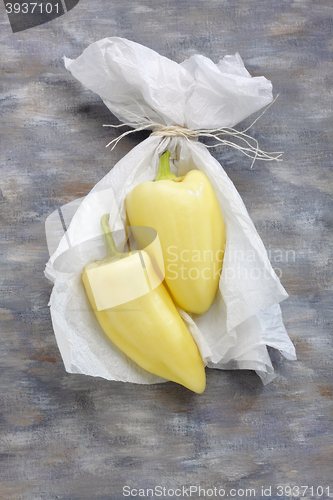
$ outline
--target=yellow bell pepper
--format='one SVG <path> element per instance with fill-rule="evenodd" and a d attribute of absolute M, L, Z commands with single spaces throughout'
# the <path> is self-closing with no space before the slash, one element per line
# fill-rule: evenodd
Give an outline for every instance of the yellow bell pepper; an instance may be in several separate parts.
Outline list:
<path fill-rule="evenodd" d="M 200 393 L 204 391 L 206 382 L 204 364 L 196 344 L 186 327 L 165 287 L 155 272 L 148 254 L 143 251 L 123 253 L 117 251 L 108 223 L 108 213 L 102 217 L 101 223 L 108 253 L 105 259 L 86 265 L 82 275 L 82 281 L 89 301 L 99 323 L 105 333 L 118 348 L 145 370 L 171 381 L 181 384 L 195 392 Z"/>
<path fill-rule="evenodd" d="M 218 201 L 212 186 L 206 175 L 199 170 L 191 170 L 183 177 L 177 177 L 170 172 L 169 159 L 170 154 L 167 150 L 160 158 L 159 171 L 156 180 L 142 183 L 136 186 L 128 195 L 126 199 L 126 208 L 130 226 L 149 226 L 156 230 L 160 240 L 163 254 L 165 279 L 166 285 L 177 306 L 188 312 L 202 314 L 211 306 L 217 290 L 220 277 L 225 246 L 225 227 Z M 145 244 L 140 234 L 132 230 L 140 248 Z"/>

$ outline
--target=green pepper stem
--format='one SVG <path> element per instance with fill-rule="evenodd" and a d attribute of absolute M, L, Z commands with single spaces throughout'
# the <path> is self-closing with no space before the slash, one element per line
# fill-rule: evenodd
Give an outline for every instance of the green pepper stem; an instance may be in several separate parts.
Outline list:
<path fill-rule="evenodd" d="M 155 180 L 157 181 L 162 180 L 178 180 L 177 176 L 171 173 L 170 170 L 170 166 L 169 161 L 170 153 L 169 151 L 165 151 L 161 156 L 159 162 L 159 168 L 157 176 Z"/>
<path fill-rule="evenodd" d="M 117 250 L 112 234 L 109 223 L 109 218 L 110 214 L 107 213 L 102 216 L 101 221 L 101 225 L 103 233 L 104 240 L 107 248 L 107 255 L 106 260 L 110 260 L 112 258 L 120 258 L 124 256 L 125 254 Z"/>

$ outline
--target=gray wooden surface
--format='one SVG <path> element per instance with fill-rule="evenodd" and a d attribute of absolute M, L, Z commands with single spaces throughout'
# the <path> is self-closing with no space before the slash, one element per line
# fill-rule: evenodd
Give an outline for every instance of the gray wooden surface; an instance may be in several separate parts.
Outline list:
<path fill-rule="evenodd" d="M 1 38 L 1 167 L 0 344 L 1 348 L 0 499 L 49 500 L 122 499 L 127 485 L 150 498 L 176 498 L 176 493 L 189 494 L 175 488 L 202 486 L 200 494 L 191 490 L 192 498 L 218 498 L 222 488 L 234 498 L 288 498 L 288 486 L 309 486 L 299 492 L 306 498 L 322 495 L 318 486 L 329 487 L 333 498 L 332 443 L 332 154 L 333 12 L 331 0 L 256 0 L 82 0 L 71 12 L 43 26 L 12 34 L 2 2 L 0 8 Z M 282 305 L 285 324 L 297 350 L 298 362 L 287 361 L 276 351 L 270 352 L 278 377 L 264 388 L 255 373 L 208 370 L 206 393 L 197 396 L 172 383 L 153 386 L 130 385 L 66 373 L 53 334 L 48 305 L 51 285 L 42 274 L 48 257 L 43 224 L 49 214 L 64 203 L 85 195 L 102 176 L 147 134 L 139 132 L 123 140 L 111 154 L 104 146 L 117 133 L 101 124 L 118 122 L 96 96 L 82 88 L 63 67 L 62 56 L 77 57 L 88 44 L 106 36 L 122 36 L 143 44 L 179 62 L 195 53 L 202 53 L 217 62 L 223 55 L 239 52 L 252 75 L 266 75 L 280 98 L 251 130 L 264 150 L 285 151 L 283 163 L 256 163 L 251 171 L 249 160 L 233 150 L 212 150 L 238 188 L 290 297 Z M 145 489 L 160 486 L 171 491 L 155 490 L 155 496 Z M 321 498 L 328 498 L 326 488 Z"/>

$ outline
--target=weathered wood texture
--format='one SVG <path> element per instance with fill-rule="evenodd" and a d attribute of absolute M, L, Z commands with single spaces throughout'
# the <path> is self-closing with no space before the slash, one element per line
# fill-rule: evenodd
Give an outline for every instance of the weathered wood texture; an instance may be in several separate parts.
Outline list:
<path fill-rule="evenodd" d="M 291 0 L 280 2 L 273 0 L 109 0 L 82 0 L 71 12 L 43 26 L 12 34 L 3 5 L 0 12 L 1 32 L 1 269 L 1 380 L 1 444 L 0 499 L 49 500 L 122 499 L 124 484 L 133 488 L 193 486 L 256 489 L 255 499 L 264 497 L 260 489 L 272 487 L 271 498 L 287 498 L 276 486 L 330 486 L 333 497 L 332 445 L 332 139 L 333 28 L 331 0 Z M 265 388 L 253 372 L 207 371 L 207 391 L 199 396 L 171 383 L 154 386 L 130 385 L 66 373 L 54 338 L 48 306 L 51 285 L 42 274 L 48 256 L 43 224 L 48 214 L 66 202 L 85 195 L 104 174 L 147 134 L 136 134 L 124 139 L 111 154 L 104 146 L 117 133 L 101 125 L 116 120 L 97 97 L 81 87 L 63 67 L 62 56 L 77 57 L 89 43 L 106 36 L 122 36 L 144 44 L 179 62 L 194 53 L 202 53 L 217 62 L 224 54 L 239 52 L 252 75 L 264 75 L 272 81 L 279 99 L 251 130 L 263 149 L 284 152 L 284 163 L 256 163 L 251 171 L 249 160 L 233 150 L 213 150 L 238 189 L 290 296 L 282 305 L 286 327 L 297 349 L 298 362 L 288 362 L 276 352 L 271 353 L 278 377 Z M 312 496 L 309 489 L 303 498 Z"/>

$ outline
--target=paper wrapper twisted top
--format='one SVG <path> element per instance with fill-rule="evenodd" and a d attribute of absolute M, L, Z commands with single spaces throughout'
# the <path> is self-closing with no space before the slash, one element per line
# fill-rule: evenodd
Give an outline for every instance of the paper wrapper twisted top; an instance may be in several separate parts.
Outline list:
<path fill-rule="evenodd" d="M 113 231 L 123 228 L 125 221 L 125 197 L 139 183 L 154 179 L 157 173 L 159 154 L 168 149 L 175 158 L 174 172 L 184 176 L 188 170 L 195 168 L 202 170 L 209 178 L 217 195 L 226 225 L 226 250 L 218 291 L 213 304 L 208 311 L 200 316 L 191 316 L 180 310 L 181 315 L 194 338 L 208 367 L 224 369 L 254 369 L 265 384 L 275 377 L 266 345 L 276 348 L 288 359 L 296 359 L 294 348 L 284 327 L 279 303 L 288 296 L 272 268 L 262 242 L 236 189 L 220 165 L 210 154 L 204 144 L 179 137 L 168 138 L 151 136 L 131 151 L 102 179 L 84 199 L 65 206 L 49 216 L 46 222 L 46 231 L 51 256 L 44 274 L 55 283 L 50 301 L 52 320 L 56 337 L 67 371 L 103 377 L 107 379 L 141 383 L 154 383 L 162 380 L 137 366 L 115 347 L 106 337 L 90 310 L 80 280 L 81 271 L 87 263 L 104 256 L 100 219 L 104 213 L 111 213 L 110 224 Z M 84 86 L 98 94 L 110 110 L 122 121 L 137 124 L 138 120 L 147 118 L 162 125 L 178 125 L 192 129 L 231 127 L 272 101 L 272 84 L 263 77 L 252 78 L 245 68 L 239 55 L 225 57 L 216 65 L 209 59 L 200 55 L 192 56 L 180 65 L 143 46 L 121 38 L 107 38 L 92 44 L 74 61 L 65 58 L 65 66 Z M 62 237 L 64 226 L 69 229 Z"/>
<path fill-rule="evenodd" d="M 190 129 L 232 127 L 250 115 L 268 104 L 272 101 L 272 84 L 264 77 L 251 77 L 238 54 L 231 56 L 226 56 L 216 65 L 209 59 L 201 55 L 195 55 L 180 64 L 160 55 L 151 49 L 125 39 L 117 38 L 106 38 L 91 45 L 74 61 L 64 57 L 66 68 L 86 87 L 98 94 L 110 110 L 123 122 L 137 122 L 137 115 L 164 125 L 179 125 Z"/>

